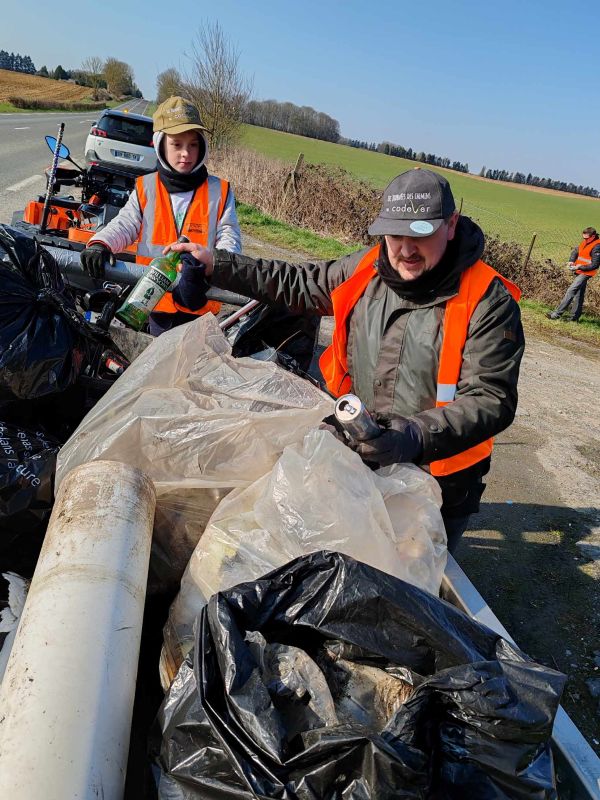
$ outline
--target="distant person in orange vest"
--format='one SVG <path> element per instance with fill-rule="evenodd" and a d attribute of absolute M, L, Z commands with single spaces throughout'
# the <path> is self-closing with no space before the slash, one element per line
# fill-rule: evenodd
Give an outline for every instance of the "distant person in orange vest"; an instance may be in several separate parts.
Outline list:
<path fill-rule="evenodd" d="M 371 235 L 381 237 L 377 245 L 335 261 L 300 264 L 255 259 L 218 250 L 211 251 L 189 244 L 173 245 L 174 250 L 190 253 L 204 265 L 212 283 L 287 309 L 296 314 L 334 315 L 333 344 L 321 355 L 320 366 L 325 385 L 334 397 L 349 392 L 357 394 L 386 430 L 377 438 L 350 444 L 368 465 L 385 466 L 402 461 L 418 464 L 435 476 L 442 490 L 442 510 L 450 551 L 454 550 L 484 490 L 483 476 L 489 471 L 493 436 L 511 425 L 517 405 L 517 384 L 524 340 L 518 304 L 519 289 L 481 260 L 485 239 L 480 228 L 468 218 L 458 215 L 449 182 L 434 171 L 416 168 L 397 176 L 385 190 L 381 211 L 368 230 Z"/>
<path fill-rule="evenodd" d="M 594 227 L 588 227 L 582 231 L 583 241 L 572 250 L 568 266 L 571 271 L 575 273 L 575 277 L 557 308 L 552 312 L 547 313 L 546 317 L 553 320 L 559 319 L 564 312 L 574 303 L 569 320 L 573 322 L 578 322 L 583 310 L 584 297 L 587 285 L 591 277 L 595 276 L 600 265 L 600 239 Z"/>
<path fill-rule="evenodd" d="M 137 261 L 146 264 L 163 252 L 164 247 L 176 241 L 180 235 L 185 235 L 192 242 L 207 248 L 215 247 L 236 253 L 241 252 L 241 235 L 236 213 L 234 196 L 228 182 L 209 174 L 205 165 L 208 154 L 208 145 L 205 134 L 206 130 L 194 105 L 180 97 L 171 97 L 158 106 L 154 114 L 154 144 L 158 161 L 158 170 L 138 178 L 127 203 L 117 216 L 91 238 L 81 257 L 83 268 L 95 278 L 104 277 L 105 262 L 137 241 Z M 167 292 L 156 307 L 150 317 L 150 332 L 155 335 L 210 311 L 217 313 L 220 304 L 206 300 L 206 283 L 202 270 L 187 256 L 182 259 L 183 264 L 181 278 L 172 292 Z"/>

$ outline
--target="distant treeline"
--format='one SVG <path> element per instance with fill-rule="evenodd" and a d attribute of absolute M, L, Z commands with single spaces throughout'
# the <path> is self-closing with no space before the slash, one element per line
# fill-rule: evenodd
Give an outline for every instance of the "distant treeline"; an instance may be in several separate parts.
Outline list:
<path fill-rule="evenodd" d="M 247 123 L 280 131 L 292 133 L 330 142 L 338 142 L 340 135 L 340 129 L 339 122 L 328 115 L 307 106 L 301 107 L 289 102 L 280 102 L 273 100 L 247 102 L 244 119 Z"/>
<path fill-rule="evenodd" d="M 385 141 L 378 144 L 354 139 L 347 139 L 340 136 L 339 143 L 352 147 L 364 149 L 406 159 L 417 161 L 431 165 L 442 167 L 465 173 L 469 172 L 469 164 L 458 161 L 452 161 L 446 157 L 441 157 L 434 154 L 418 151 Z"/>
<path fill-rule="evenodd" d="M 9 53 L 4 50 L 0 50 L 0 69 L 8 70 L 32 74 L 36 74 L 36 69 L 32 60 L 29 55 L 23 56 L 19 54 Z"/>
<path fill-rule="evenodd" d="M 600 197 L 600 192 L 592 187 L 579 185 L 569 182 L 569 183 L 548 178 L 541 178 L 530 173 L 526 175 L 521 172 L 509 172 L 505 170 L 488 169 L 484 166 L 478 175 L 487 179 L 511 182 L 556 190 L 593 197 Z"/>

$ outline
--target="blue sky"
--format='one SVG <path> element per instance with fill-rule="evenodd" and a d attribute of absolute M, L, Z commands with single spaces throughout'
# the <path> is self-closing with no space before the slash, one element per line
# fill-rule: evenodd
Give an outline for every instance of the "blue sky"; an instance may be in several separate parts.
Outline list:
<path fill-rule="evenodd" d="M 169 66 L 184 67 L 194 35 L 205 22 L 218 20 L 240 53 L 241 66 L 254 80 L 254 96 L 309 105 L 338 119 L 344 136 L 374 141 L 387 140 L 468 163 L 472 172 L 483 166 L 525 172 L 600 187 L 600 100 L 597 95 L 600 58 L 597 32 L 598 4 L 589 1 L 507 0 L 503 3 L 439 0 L 424 2 L 303 0 L 297 3 L 262 0 L 251 2 L 187 0 L 165 3 L 158 0 L 79 0 L 75 3 L 4 0 L 0 48 L 31 55 L 36 65 L 78 67 L 87 55 L 113 56 L 130 63 L 145 97 L 154 97 L 157 74 Z"/>

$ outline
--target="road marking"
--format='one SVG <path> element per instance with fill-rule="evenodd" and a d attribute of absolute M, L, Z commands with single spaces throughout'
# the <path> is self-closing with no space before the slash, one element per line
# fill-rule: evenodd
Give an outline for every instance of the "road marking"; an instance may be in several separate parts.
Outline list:
<path fill-rule="evenodd" d="M 6 188 L 5 191 L 9 191 L 14 192 L 19 191 L 24 188 L 42 179 L 43 175 L 34 175 L 20 182 Z"/>
<path fill-rule="evenodd" d="M 24 127 L 15 127 L 14 130 L 27 130 L 31 128 L 28 126 Z"/>

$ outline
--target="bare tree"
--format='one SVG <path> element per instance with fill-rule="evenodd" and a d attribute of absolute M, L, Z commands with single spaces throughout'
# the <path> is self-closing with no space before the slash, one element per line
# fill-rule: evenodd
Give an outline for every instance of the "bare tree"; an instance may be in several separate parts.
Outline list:
<path fill-rule="evenodd" d="M 177 69 L 173 68 L 169 68 L 157 75 L 157 103 L 161 103 L 170 97 L 176 95 L 181 95 L 185 90 L 183 86 L 183 81 L 181 76 Z"/>
<path fill-rule="evenodd" d="M 108 90 L 115 98 L 123 95 L 132 93 L 134 88 L 134 76 L 133 71 L 130 65 L 115 58 L 111 57 L 105 61 L 104 68 L 104 78 L 106 81 Z"/>
<path fill-rule="evenodd" d="M 251 94 L 251 80 L 242 74 L 239 64 L 239 53 L 228 40 L 218 22 L 205 24 L 196 35 L 189 56 L 191 66 L 185 77 L 185 94 L 198 107 L 201 117 L 209 132 L 211 144 L 217 148 L 225 145 L 234 140 L 243 120 L 244 110 Z"/>
<path fill-rule="evenodd" d="M 88 56 L 82 63 L 81 68 L 87 75 L 91 86 L 93 90 L 93 99 L 98 100 L 98 91 L 103 79 L 104 65 L 102 59 L 97 56 Z"/>

